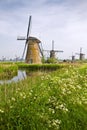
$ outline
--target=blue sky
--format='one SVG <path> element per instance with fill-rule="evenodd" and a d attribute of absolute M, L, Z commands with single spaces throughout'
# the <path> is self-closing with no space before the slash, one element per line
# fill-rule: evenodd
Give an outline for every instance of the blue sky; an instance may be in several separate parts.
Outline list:
<path fill-rule="evenodd" d="M 55 44 L 55 49 L 58 50 L 62 50 L 65 52 L 57 54 L 57 57 L 65 59 L 66 58 L 70 58 L 71 55 L 74 54 L 80 50 L 80 46 L 81 47 L 83 48 L 82 52 L 86 54 L 85 56 L 87 59 L 87 1 L 85 0 L 0 0 L 0 46 L 1 44 L 0 51 L 0 59 L 1 59 L 3 55 L 4 57 L 9 58 L 13 58 L 16 56 L 22 56 L 22 54 L 24 46 L 24 41 L 17 41 L 17 36 L 26 36 L 29 15 L 32 15 L 32 24 L 31 31 L 30 35 L 39 38 L 42 42 L 43 47 L 46 51 L 46 49 L 50 50 L 52 45 L 52 40 L 54 40 Z M 75 57 L 78 58 L 78 56 Z"/>

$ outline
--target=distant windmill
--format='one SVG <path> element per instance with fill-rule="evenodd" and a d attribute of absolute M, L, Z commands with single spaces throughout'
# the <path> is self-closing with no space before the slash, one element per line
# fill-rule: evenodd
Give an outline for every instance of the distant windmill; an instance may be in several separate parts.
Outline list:
<path fill-rule="evenodd" d="M 52 50 L 43 50 L 46 51 L 48 53 L 50 53 L 50 58 L 56 58 L 56 53 L 64 52 L 61 50 L 54 50 L 54 41 L 52 39 Z"/>
<path fill-rule="evenodd" d="M 2 56 L 2 61 L 6 61 L 6 57 L 4 56 Z"/>
<path fill-rule="evenodd" d="M 84 55 L 82 52 L 82 48 L 80 48 L 80 53 L 76 53 L 76 55 L 79 55 L 79 60 L 84 60 L 85 53 Z"/>
<path fill-rule="evenodd" d="M 75 60 L 75 54 L 74 56 L 72 52 L 72 56 L 70 56 L 72 60 L 73 63 Z"/>
<path fill-rule="evenodd" d="M 41 64 L 41 54 L 43 57 L 43 53 L 41 48 L 39 44 L 40 42 L 41 44 L 41 41 L 35 37 L 31 37 L 30 34 L 31 20 L 31 15 L 29 18 L 29 21 L 27 33 L 27 37 L 26 38 L 24 37 L 18 37 L 17 40 L 26 40 L 24 49 L 22 57 L 23 60 L 25 53 L 25 51 L 26 51 L 25 62 L 31 64 L 32 63 L 37 64 Z M 26 50 L 27 49 L 27 52 Z"/>

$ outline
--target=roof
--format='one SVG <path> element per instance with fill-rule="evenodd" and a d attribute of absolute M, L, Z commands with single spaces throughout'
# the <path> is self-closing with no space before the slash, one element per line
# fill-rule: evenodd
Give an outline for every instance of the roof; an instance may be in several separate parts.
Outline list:
<path fill-rule="evenodd" d="M 31 37 L 31 36 L 27 39 L 34 41 L 36 41 L 38 43 L 42 42 L 41 41 L 35 37 Z"/>

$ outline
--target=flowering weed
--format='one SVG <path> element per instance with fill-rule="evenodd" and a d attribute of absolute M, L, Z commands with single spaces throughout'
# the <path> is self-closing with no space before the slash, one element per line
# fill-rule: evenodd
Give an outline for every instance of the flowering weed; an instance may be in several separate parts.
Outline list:
<path fill-rule="evenodd" d="M 0 86 L 0 130 L 87 130 L 87 70 L 86 66 L 84 67 L 78 67 L 68 66 L 68 67 L 57 70 L 54 72 L 46 74 L 46 73 L 40 76 L 35 77 L 31 77 L 17 83 L 7 84 L 8 85 L 5 84 Z"/>

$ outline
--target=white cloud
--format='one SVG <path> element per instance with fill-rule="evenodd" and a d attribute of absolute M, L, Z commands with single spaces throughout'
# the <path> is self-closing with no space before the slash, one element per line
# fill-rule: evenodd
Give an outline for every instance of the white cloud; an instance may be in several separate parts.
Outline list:
<path fill-rule="evenodd" d="M 27 30 L 28 18 L 31 13 L 32 15 L 32 22 L 31 35 L 33 35 L 40 38 L 42 40 L 44 49 L 51 49 L 51 41 L 54 40 L 55 42 L 55 49 L 61 50 L 65 50 L 63 54 L 59 54 L 59 57 L 68 58 L 69 58 L 73 51 L 74 53 L 78 51 L 80 47 L 83 47 L 83 50 L 86 54 L 87 48 L 86 50 L 87 46 L 86 44 L 87 40 L 86 36 L 87 28 L 86 22 L 87 24 L 87 3 L 85 0 L 81 1 L 82 0 L 78 1 L 66 0 L 66 2 L 59 2 L 59 3 L 55 1 L 55 3 L 47 2 L 47 0 L 37 0 L 36 2 L 34 1 L 29 1 L 31 2 L 25 1 L 21 1 L 22 5 L 16 8 L 16 4 L 15 7 L 15 9 L 11 7 L 11 9 L 2 9 L 0 12 L 0 36 L 3 36 L 0 41 L 0 43 L 3 43 L 3 45 L 1 45 L 0 52 L 0 57 L 2 57 L 2 55 L 8 55 L 8 50 L 10 56 L 14 56 L 16 54 L 20 56 L 21 56 L 23 50 L 24 42 L 20 43 L 22 42 L 16 41 L 17 34 L 18 35 L 26 35 Z M 18 2 L 15 0 L 13 1 L 9 0 L 9 4 L 12 2 Z M 5 48 L 4 44 L 5 46 L 6 44 L 6 50 Z"/>

